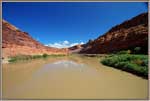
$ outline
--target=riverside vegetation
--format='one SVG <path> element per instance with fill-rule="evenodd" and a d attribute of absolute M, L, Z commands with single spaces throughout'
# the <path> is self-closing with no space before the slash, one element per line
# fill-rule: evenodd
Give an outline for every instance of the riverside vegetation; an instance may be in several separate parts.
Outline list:
<path fill-rule="evenodd" d="M 140 47 L 136 47 L 134 50 L 134 52 L 133 52 L 134 54 L 130 54 L 131 52 L 130 50 L 124 51 L 126 50 L 118 52 L 117 54 L 113 54 L 109 55 L 101 61 L 102 64 L 113 67 L 119 69 L 135 74 L 139 76 L 141 76 L 145 78 L 148 78 L 148 55 L 140 54 L 138 54 L 140 50 Z"/>
<path fill-rule="evenodd" d="M 7 61 L 11 63 L 14 62 L 16 62 L 22 60 L 26 60 L 37 59 L 42 58 L 53 57 L 57 57 L 66 56 L 63 54 L 54 54 L 50 55 L 43 53 L 45 54 L 39 55 L 18 55 L 13 57 L 9 57 L 11 58 Z"/>
<path fill-rule="evenodd" d="M 101 61 L 102 64 L 105 65 L 126 71 L 137 75 L 145 78 L 148 78 L 148 55 L 140 54 L 140 52 L 141 48 L 139 47 L 135 47 L 133 51 L 132 49 L 132 53 L 131 55 L 131 50 L 126 50 L 120 51 L 114 54 L 100 55 L 100 56 L 97 54 L 94 55 L 86 54 L 82 56 L 95 57 L 103 57 L 103 59 Z M 20 55 L 12 57 L 11 56 L 8 62 L 12 63 L 15 62 L 23 60 L 27 60 L 43 58 L 52 57 L 56 57 L 67 56 L 63 54 L 59 54 L 55 55 L 57 54 L 50 55 L 46 54 L 41 54 L 43 55 Z M 72 53 L 71 55 L 73 55 Z"/>

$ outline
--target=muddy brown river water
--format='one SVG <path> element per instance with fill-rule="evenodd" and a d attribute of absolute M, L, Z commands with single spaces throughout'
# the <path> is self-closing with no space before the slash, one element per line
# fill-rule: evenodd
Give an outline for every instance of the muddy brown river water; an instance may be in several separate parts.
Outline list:
<path fill-rule="evenodd" d="M 6 64 L 2 64 L 2 90 L 4 99 L 147 99 L 148 95 L 148 80 L 142 78 L 123 71 L 119 70 L 109 67 L 103 65 L 99 62 L 101 58 L 92 57 L 74 56 L 66 56 L 64 57 L 52 57 L 44 59 L 38 59 L 27 61 L 21 61 L 16 63 Z"/>

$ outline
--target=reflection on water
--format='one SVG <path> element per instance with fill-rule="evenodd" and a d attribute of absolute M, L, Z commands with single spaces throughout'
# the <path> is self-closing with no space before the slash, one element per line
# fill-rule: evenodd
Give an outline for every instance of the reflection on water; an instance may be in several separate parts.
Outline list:
<path fill-rule="evenodd" d="M 104 66 L 100 63 L 98 58 L 94 58 L 77 56 L 68 56 L 64 57 L 58 57 L 54 58 L 54 57 L 46 59 L 40 59 L 29 61 L 21 62 L 10 64 L 3 64 L 3 87 L 3 98 L 16 99 L 146 99 L 148 95 L 148 80 L 143 79 L 134 75 L 118 70 Z"/>
<path fill-rule="evenodd" d="M 73 67 L 77 68 L 81 68 L 80 69 L 84 66 L 84 64 L 73 62 L 75 61 L 65 60 L 60 60 L 62 61 L 58 61 L 47 65 L 46 66 L 51 67 L 55 68 L 53 67 L 58 68 L 56 67 L 61 68 L 75 68 Z"/>

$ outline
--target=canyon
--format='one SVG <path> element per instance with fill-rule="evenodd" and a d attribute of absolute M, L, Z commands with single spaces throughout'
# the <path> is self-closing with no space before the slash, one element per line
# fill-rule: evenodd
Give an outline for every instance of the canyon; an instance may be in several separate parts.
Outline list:
<path fill-rule="evenodd" d="M 148 13 L 144 13 L 135 17 L 120 24 L 115 26 L 112 28 L 107 32 L 101 36 L 94 40 L 89 40 L 89 42 L 85 44 L 80 53 L 93 54 L 111 53 L 123 50 L 127 50 L 129 49 L 133 50 L 136 47 L 141 47 L 142 50 L 141 51 L 146 54 L 148 53 Z"/>
<path fill-rule="evenodd" d="M 18 55 L 33 55 L 50 54 L 48 55 L 55 54 L 69 54 L 73 53 L 88 54 L 100 54 L 118 52 L 116 51 L 131 49 L 131 50 L 136 47 L 141 47 L 143 53 L 147 54 L 148 52 L 148 13 L 144 13 L 135 17 L 120 24 L 115 26 L 112 28 L 107 32 L 101 36 L 94 40 L 89 40 L 86 44 L 73 46 L 73 47 L 58 49 L 60 48 L 49 47 L 42 44 L 36 40 L 31 37 L 29 33 L 21 31 L 21 30 L 4 20 L 2 20 L 2 56 L 3 58 L 8 57 L 12 57 Z"/>
<path fill-rule="evenodd" d="M 18 55 L 35 55 L 50 54 L 48 55 L 53 54 L 66 54 L 68 53 L 68 49 L 61 49 L 45 46 L 36 40 L 32 38 L 29 34 L 30 33 L 24 32 L 20 30 L 16 27 L 4 20 L 2 20 L 2 55 L 3 59 L 5 57 L 12 57 Z"/>

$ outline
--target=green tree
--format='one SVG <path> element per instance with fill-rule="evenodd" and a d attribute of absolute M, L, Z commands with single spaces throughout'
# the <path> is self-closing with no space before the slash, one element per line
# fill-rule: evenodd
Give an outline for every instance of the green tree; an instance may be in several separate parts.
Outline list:
<path fill-rule="evenodd" d="M 43 55 L 44 59 L 45 58 L 48 56 L 45 52 Z"/>

